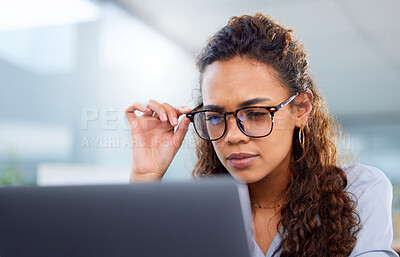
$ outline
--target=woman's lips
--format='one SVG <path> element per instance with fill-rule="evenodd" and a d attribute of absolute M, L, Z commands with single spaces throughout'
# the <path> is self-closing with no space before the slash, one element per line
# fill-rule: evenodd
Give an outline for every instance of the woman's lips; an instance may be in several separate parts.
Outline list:
<path fill-rule="evenodd" d="M 249 166 L 255 161 L 258 156 L 256 155 L 246 155 L 248 156 L 238 157 L 228 157 L 227 159 L 229 164 L 234 167 L 237 168 L 245 168 Z"/>

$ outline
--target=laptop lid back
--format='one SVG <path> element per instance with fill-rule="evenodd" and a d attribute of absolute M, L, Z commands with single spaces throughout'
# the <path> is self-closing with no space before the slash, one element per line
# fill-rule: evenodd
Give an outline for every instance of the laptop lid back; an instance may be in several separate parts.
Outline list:
<path fill-rule="evenodd" d="M 248 243 L 249 229 L 246 216 L 249 209 L 247 186 L 239 183 L 230 178 L 220 178 L 181 182 L 172 182 L 120 185 L 74 186 L 52 187 L 16 187 L 0 188 L 0 256 L 5 257 L 33 256 L 62 257 L 84 256 L 103 257 L 133 256 L 210 257 L 216 256 L 245 257 L 250 256 Z"/>

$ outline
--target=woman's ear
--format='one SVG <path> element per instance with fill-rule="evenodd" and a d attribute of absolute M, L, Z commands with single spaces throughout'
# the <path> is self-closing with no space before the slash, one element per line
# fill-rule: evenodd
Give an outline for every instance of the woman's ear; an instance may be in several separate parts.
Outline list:
<path fill-rule="evenodd" d="M 313 95 L 311 91 L 309 89 L 308 92 L 304 93 L 299 93 L 299 94 L 294 100 L 294 110 L 293 115 L 294 125 L 301 128 L 307 124 L 308 118 L 312 110 Z"/>

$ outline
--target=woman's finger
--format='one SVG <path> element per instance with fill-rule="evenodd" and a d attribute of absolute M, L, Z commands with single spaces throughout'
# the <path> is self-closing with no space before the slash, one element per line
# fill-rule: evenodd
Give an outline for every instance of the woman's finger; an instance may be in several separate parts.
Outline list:
<path fill-rule="evenodd" d="M 143 113 L 142 117 L 150 117 L 154 116 L 155 112 L 152 110 L 147 106 L 146 105 L 147 110 Z"/>
<path fill-rule="evenodd" d="M 167 115 L 171 125 L 174 126 L 178 125 L 178 113 L 177 115 L 178 110 L 171 106 L 171 105 L 167 103 L 163 103 L 162 105 L 163 105 L 167 113 Z"/>
<path fill-rule="evenodd" d="M 143 112 L 146 111 L 146 107 L 141 104 L 138 102 L 134 102 L 134 103 L 125 107 L 124 110 L 125 115 L 128 120 L 136 118 L 138 116 L 135 113 L 136 110 L 143 111 Z"/>
<path fill-rule="evenodd" d="M 154 100 L 149 100 L 148 105 L 149 108 L 153 111 L 159 116 L 161 121 L 165 122 L 169 120 L 168 119 L 167 114 L 165 109 L 161 104 Z"/>
<path fill-rule="evenodd" d="M 191 112 L 191 108 L 190 108 L 186 106 L 180 106 L 175 109 L 178 111 L 178 116 L 182 116 L 180 115 L 185 114 Z"/>
<path fill-rule="evenodd" d="M 180 122 L 173 136 L 173 142 L 176 147 L 180 147 L 186 134 L 187 133 L 190 122 L 190 121 L 188 118 L 184 117 Z"/>

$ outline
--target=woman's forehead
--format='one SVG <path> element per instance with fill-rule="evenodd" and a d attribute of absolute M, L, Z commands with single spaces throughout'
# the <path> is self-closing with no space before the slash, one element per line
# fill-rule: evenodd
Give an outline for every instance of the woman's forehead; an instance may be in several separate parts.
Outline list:
<path fill-rule="evenodd" d="M 247 58 L 237 57 L 233 58 L 228 60 L 222 60 L 216 61 L 208 65 L 204 71 L 202 75 L 202 79 L 203 83 L 209 80 L 219 80 L 229 82 L 229 81 L 254 80 L 258 80 L 273 81 L 277 83 L 283 83 L 277 71 L 271 66 L 263 63 L 259 61 Z"/>
<path fill-rule="evenodd" d="M 256 98 L 266 98 L 273 101 L 275 99 L 280 100 L 288 94 L 287 88 L 281 81 L 275 70 L 266 66 L 267 65 L 256 63 L 239 57 L 228 61 L 218 61 L 211 64 L 206 69 L 203 76 L 201 91 L 204 104 L 207 105 L 211 104 L 216 105 L 237 105 L 245 101 Z"/>
<path fill-rule="evenodd" d="M 286 89 L 286 88 L 275 69 L 262 63 L 251 60 L 240 58 L 242 57 L 236 57 L 227 61 L 216 61 L 207 66 L 202 76 L 202 85 L 201 87 L 203 96 L 210 94 L 215 94 L 219 93 L 223 94 L 234 91 L 239 91 L 242 93 L 249 93 L 252 91 L 262 93 L 269 91 L 273 91 L 280 88 Z"/>

